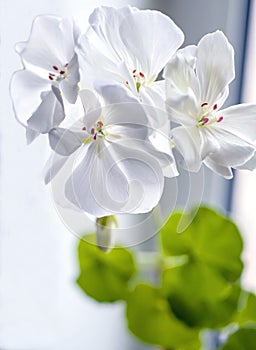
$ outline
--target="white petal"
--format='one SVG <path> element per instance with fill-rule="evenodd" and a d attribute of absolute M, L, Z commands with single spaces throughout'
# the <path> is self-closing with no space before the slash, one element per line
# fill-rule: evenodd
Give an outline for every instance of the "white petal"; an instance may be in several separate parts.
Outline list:
<path fill-rule="evenodd" d="M 24 70 L 19 71 L 15 72 L 12 78 L 10 88 L 11 95 L 16 118 L 21 123 L 25 126 L 27 125 L 27 121 L 33 113 L 37 109 L 41 102 L 41 91 L 51 91 L 51 84 L 46 80 L 41 78 L 32 72 Z"/>
<path fill-rule="evenodd" d="M 189 45 L 177 51 L 177 53 L 182 55 L 190 65 L 193 68 L 195 68 L 197 53 L 197 46 L 195 45 Z"/>
<path fill-rule="evenodd" d="M 235 168 L 239 169 L 242 169 L 251 170 L 251 171 L 256 169 L 256 151 L 251 158 L 243 164 Z"/>
<path fill-rule="evenodd" d="M 76 168 L 66 186 L 66 194 L 68 199 L 80 208 L 93 215 L 99 217 L 109 215 L 113 213 L 141 213 L 149 211 L 157 204 L 162 193 L 163 185 L 163 175 L 159 163 L 146 153 L 137 150 L 135 151 L 116 144 L 107 144 L 102 142 L 99 150 L 99 143 L 94 142 L 90 146 L 85 156 Z"/>
<path fill-rule="evenodd" d="M 120 84 L 118 84 L 114 82 L 107 83 L 101 82 L 96 82 L 95 84 L 95 88 L 98 93 L 102 96 L 104 100 L 106 105 L 111 104 L 123 103 L 130 102 L 138 103 L 138 101 L 130 91 L 129 89 Z"/>
<path fill-rule="evenodd" d="M 137 60 L 139 64 L 136 68 L 140 68 L 149 81 L 157 77 L 159 73 L 182 43 L 184 39 L 183 33 L 169 17 L 157 11 L 145 10 L 141 10 L 127 15 L 122 22 L 120 28 L 120 35 L 127 50 L 132 58 Z"/>
<path fill-rule="evenodd" d="M 234 52 L 233 48 L 225 36 L 220 30 L 213 33 L 205 35 L 200 41 L 198 45 L 196 68 L 201 87 L 201 99 L 200 103 L 208 102 L 211 106 L 219 102 L 219 108 L 221 103 L 218 101 L 226 90 L 227 85 L 233 80 L 235 75 L 234 66 Z"/>
<path fill-rule="evenodd" d="M 173 138 L 175 146 L 181 154 L 183 158 L 182 166 L 186 169 L 190 171 L 195 172 L 199 171 L 202 163 L 201 154 L 200 155 L 201 149 L 201 138 L 198 130 L 195 126 L 189 127 L 185 127 L 181 126 L 173 129 L 172 132 Z"/>
<path fill-rule="evenodd" d="M 70 61 L 74 54 L 74 47 L 75 41 L 73 23 L 70 19 L 64 19 L 54 16 L 43 15 L 36 17 L 33 23 L 29 40 L 24 44 L 22 44 L 20 52 L 23 61 L 26 67 L 31 65 L 36 67 L 40 67 L 48 72 L 52 70 L 53 65 L 61 67 Z"/>
<path fill-rule="evenodd" d="M 59 128 L 55 128 L 49 131 L 49 142 L 52 149 L 57 153 L 64 156 L 67 156 L 75 152 L 82 144 L 83 139 L 81 139 L 80 135 L 71 131 L 67 129 Z"/>
<path fill-rule="evenodd" d="M 221 146 L 217 139 L 216 140 L 215 135 L 210 132 L 209 132 L 208 128 L 200 127 L 199 130 L 201 141 L 201 147 L 200 152 L 202 160 L 212 153 L 217 152 L 221 150 Z"/>
<path fill-rule="evenodd" d="M 82 36 L 80 42 L 80 51 L 79 49 L 80 64 L 84 72 L 86 72 L 86 79 L 93 85 L 95 81 L 115 81 L 123 83 L 130 77 L 123 76 L 123 65 L 126 63 L 121 59 L 116 57 L 112 57 L 109 46 L 105 42 L 101 41 L 94 31 L 90 28 L 86 34 L 87 35 Z"/>
<path fill-rule="evenodd" d="M 146 128 L 149 125 L 147 116 L 143 107 L 138 101 L 129 91 L 129 90 L 121 85 L 115 84 L 102 85 L 97 87 L 97 91 L 101 94 L 106 104 L 103 110 L 103 117 L 106 123 L 106 125 L 131 123 L 133 124 L 144 125 Z"/>
<path fill-rule="evenodd" d="M 233 173 L 232 172 L 231 167 L 221 165 L 217 163 L 213 160 L 212 161 L 211 157 L 208 157 L 204 160 L 204 164 L 210 169 L 219 175 L 222 176 L 227 179 L 231 179 L 233 177 Z"/>
<path fill-rule="evenodd" d="M 220 165 L 228 167 L 236 167 L 243 164 L 252 157 L 255 151 L 255 146 L 251 143 L 247 142 L 238 136 L 230 132 L 223 129 L 218 125 L 211 125 L 209 129 L 212 134 L 216 139 L 220 146 L 220 150 L 210 155 L 210 158 L 215 162 Z"/>
<path fill-rule="evenodd" d="M 223 119 L 221 123 L 219 123 L 219 127 L 228 131 L 246 140 L 254 142 L 256 139 L 256 104 L 241 104 L 240 105 L 236 105 L 223 110 L 219 111 L 219 116 L 223 116 Z"/>
<path fill-rule="evenodd" d="M 26 127 L 26 137 L 27 143 L 28 145 L 32 143 L 40 134 L 39 132 L 29 128 L 30 127 Z"/>
<path fill-rule="evenodd" d="M 56 87 L 52 87 L 52 91 L 43 93 L 41 97 L 42 101 L 37 110 L 33 114 L 30 118 L 27 123 L 28 127 L 40 133 L 47 133 L 53 128 L 57 126 L 61 123 L 65 117 L 63 104 L 60 92 Z"/>
<path fill-rule="evenodd" d="M 69 157 L 65 157 L 58 154 L 54 153 L 47 161 L 44 167 L 43 173 L 44 181 L 46 185 L 53 180 L 53 179 L 59 172 L 65 164 L 67 161 Z"/>
<path fill-rule="evenodd" d="M 145 143 L 145 141 L 148 136 L 148 130 L 146 126 L 137 124 L 128 123 L 120 124 L 116 124 L 109 126 L 106 130 L 106 140 L 112 142 L 118 141 L 122 138 L 122 142 L 129 146 L 134 148 L 138 146 L 134 144 L 137 141 L 141 141 L 142 139 Z"/>
<path fill-rule="evenodd" d="M 124 60 L 126 57 L 125 47 L 122 44 L 120 37 L 120 27 L 125 18 L 131 14 L 138 11 L 137 9 L 127 6 L 120 8 L 116 8 L 104 6 L 95 9 L 89 18 L 89 22 L 92 28 L 101 40 L 101 42 L 107 44 L 108 50 L 107 54 L 110 55 L 112 61 L 116 61 L 116 62 Z"/>
<path fill-rule="evenodd" d="M 75 167 L 75 169 L 66 185 L 66 196 L 72 203 L 81 209 L 97 217 L 106 216 L 119 211 L 122 203 L 126 201 L 128 197 L 128 185 L 126 179 L 118 167 L 115 167 L 115 162 L 106 147 L 103 147 L 99 154 L 96 150 L 99 144 L 92 142 L 87 149 L 82 150 L 84 157 L 81 153 L 82 159 L 79 165 Z M 114 186 L 111 185 L 114 181 Z"/>
<path fill-rule="evenodd" d="M 143 86 L 140 88 L 141 102 L 150 124 L 152 131 L 157 130 L 164 128 L 167 122 L 169 122 L 169 118 L 170 116 L 166 109 L 165 100 L 165 80 L 156 82 L 149 86 Z"/>
<path fill-rule="evenodd" d="M 141 101 L 144 105 L 145 104 L 151 105 L 163 111 L 165 111 L 165 102 L 166 98 L 165 93 L 166 93 L 165 84 L 165 80 L 159 80 L 161 81 L 157 81 L 152 84 L 144 86 L 142 85 L 140 89 Z"/>
<path fill-rule="evenodd" d="M 166 104 L 168 112 L 169 112 L 170 118 L 173 122 L 188 126 L 193 125 L 198 121 L 197 115 L 198 111 L 198 107 L 197 99 L 192 90 L 190 89 L 187 90 L 186 94 L 181 94 L 177 89 L 167 83 L 167 95 Z"/>
<path fill-rule="evenodd" d="M 176 122 L 188 125 L 192 122 L 190 119 L 195 120 L 197 119 L 199 103 L 198 98 L 200 92 L 198 79 L 196 76 L 193 65 L 191 63 L 190 59 L 188 59 L 182 54 L 182 50 L 179 50 L 175 57 L 170 60 L 166 67 L 164 72 L 164 76 L 166 80 L 166 103 L 172 113 L 172 119 Z"/>
<path fill-rule="evenodd" d="M 164 182 L 164 176 L 158 161 L 149 154 L 140 150 L 133 150 L 123 147 L 120 145 L 115 144 L 114 149 L 116 152 L 117 165 L 122 170 L 126 177 L 129 185 L 129 199 L 122 207 L 120 211 L 122 213 L 130 213 L 135 214 L 149 212 L 158 204 L 162 194 Z M 113 185 L 114 187 L 114 180 Z"/>
<path fill-rule="evenodd" d="M 84 117 L 83 121 L 89 133 L 94 124 L 99 120 L 102 111 L 100 103 L 97 97 L 93 91 L 86 89 L 80 91 L 79 95 L 81 99 L 83 105 L 84 111 Z"/>
<path fill-rule="evenodd" d="M 171 86 L 175 87 L 181 94 L 185 94 L 189 91 L 187 90 L 191 88 L 195 96 L 198 96 L 200 91 L 199 84 L 197 77 L 194 70 L 194 65 L 190 56 L 187 59 L 188 52 L 192 51 L 183 49 L 178 51 L 176 55 L 169 61 L 165 68 L 164 73 L 164 77 Z"/>
<path fill-rule="evenodd" d="M 63 93 L 65 97 L 68 101 L 69 102 L 73 104 L 76 102 L 78 94 L 78 84 L 80 80 L 79 68 L 77 55 L 75 54 L 69 64 L 68 69 L 68 74 L 66 78 L 61 81 L 60 86 Z"/>
<path fill-rule="evenodd" d="M 127 6 L 119 9 L 103 6 L 94 10 L 89 19 L 89 22 L 91 26 L 85 36 L 82 37 L 81 44 L 81 52 L 83 59 L 83 63 L 89 78 L 92 82 L 96 79 L 97 80 L 115 81 L 125 83 L 129 79 L 131 72 L 127 76 L 123 74 L 123 67 L 126 62 L 129 66 L 133 66 L 131 59 L 128 52 L 121 39 L 119 31 L 120 25 L 126 16 L 132 12 L 138 11 L 137 9 Z M 133 86 L 135 82 L 131 82 Z"/>

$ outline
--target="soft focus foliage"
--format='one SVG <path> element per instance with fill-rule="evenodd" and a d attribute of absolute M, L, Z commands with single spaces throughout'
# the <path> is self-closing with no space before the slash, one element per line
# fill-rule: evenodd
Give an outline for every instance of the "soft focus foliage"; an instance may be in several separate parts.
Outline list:
<path fill-rule="evenodd" d="M 95 238 L 86 236 L 86 241 L 81 240 L 79 247 L 79 260 L 81 273 L 77 281 L 80 287 L 89 295 L 98 301 L 103 302 L 112 302 L 121 299 L 125 299 L 129 291 L 129 282 L 135 271 L 135 265 L 131 253 L 123 248 L 116 248 L 107 253 L 101 251 L 97 248 Z"/>
<path fill-rule="evenodd" d="M 223 350 L 251 350 L 255 349 L 256 339 L 256 328 L 251 328 L 245 329 L 247 328 L 243 328 L 238 330 L 238 331 L 231 335 L 227 342 L 222 349 Z"/>
<path fill-rule="evenodd" d="M 80 273 L 78 283 L 88 295 L 99 301 L 113 301 L 122 299 L 126 302 L 128 326 L 135 336 L 147 343 L 158 345 L 167 350 L 194 350 L 207 349 L 207 344 L 201 344 L 204 334 L 213 330 L 218 332 L 220 336 L 220 342 L 227 337 L 227 331 L 230 336 L 222 350 L 255 350 L 256 324 L 256 296 L 243 290 L 240 283 L 240 278 L 243 268 L 241 258 L 243 243 L 238 228 L 230 219 L 206 207 L 201 207 L 186 215 L 193 215 L 194 219 L 188 228 L 182 233 L 177 233 L 177 229 L 183 213 L 177 212 L 172 215 L 161 230 L 161 240 L 162 252 L 155 261 L 157 270 L 161 279 L 153 285 L 141 281 L 144 272 L 139 265 L 135 267 L 136 253 L 132 259 L 132 252 L 124 249 L 117 248 L 106 254 L 100 251 L 94 246 L 81 240 L 79 247 Z M 85 238 L 93 242 L 93 235 Z M 253 328 L 237 328 L 241 326 Z"/>

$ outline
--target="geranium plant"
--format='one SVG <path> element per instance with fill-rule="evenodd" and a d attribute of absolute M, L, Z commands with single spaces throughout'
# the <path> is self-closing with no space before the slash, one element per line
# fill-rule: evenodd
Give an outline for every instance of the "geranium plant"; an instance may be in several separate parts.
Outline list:
<path fill-rule="evenodd" d="M 47 15 L 37 17 L 34 21 L 28 41 L 16 45 L 24 68 L 14 73 L 11 83 L 11 94 L 16 118 L 25 127 L 28 145 L 41 135 L 47 135 L 53 154 L 45 168 L 45 182 L 49 183 L 65 169 L 66 173 L 59 204 L 92 215 L 95 219 L 98 248 L 81 243 L 79 250 L 81 273 L 78 282 L 85 292 L 100 301 L 126 300 L 127 304 L 127 315 L 130 329 L 142 340 L 161 345 L 165 349 L 200 349 L 199 335 L 202 329 L 223 327 L 242 316 L 237 305 L 242 292 L 237 282 L 241 273 L 241 240 L 232 223 L 205 209 L 200 209 L 196 221 L 200 227 L 197 233 L 192 226 L 179 238 L 173 233 L 177 215 L 163 228 L 163 255 L 159 258 L 162 287 L 139 283 L 131 292 L 130 280 L 136 268 L 130 252 L 118 249 L 105 253 L 113 246 L 112 233 L 117 224 L 115 215 L 149 213 L 157 206 L 163 194 L 165 177 L 178 177 L 180 166 L 191 172 L 198 172 L 204 164 L 216 173 L 226 178 L 232 178 L 232 168 L 253 170 L 256 166 L 256 104 L 242 104 L 222 109 L 229 92 L 229 85 L 235 77 L 233 48 L 221 31 L 207 34 L 195 45 L 181 48 L 184 38 L 182 31 L 169 17 L 157 11 L 143 10 L 128 6 L 123 8 L 99 7 L 90 15 L 87 32 L 82 34 L 74 20 Z M 222 232 L 222 237 L 214 225 L 216 235 L 209 237 L 205 226 L 214 222 L 214 214 Z M 255 331 L 246 329 L 234 334 L 228 344 L 245 332 L 255 335 Z M 229 260 L 221 254 L 227 254 L 229 244 L 234 244 L 234 251 Z M 208 238 L 220 244 L 212 247 L 205 243 Z M 248 303 L 255 304 L 255 296 L 248 296 Z M 138 327 L 146 314 L 146 321 L 143 327 Z M 200 221 L 204 214 L 209 221 Z M 106 284 L 98 282 L 99 275 Z M 168 234 L 165 227 L 172 227 Z M 108 285 L 108 278 L 114 283 Z M 222 241 L 227 250 L 223 251 Z M 223 349 L 230 349 L 226 344 Z"/>

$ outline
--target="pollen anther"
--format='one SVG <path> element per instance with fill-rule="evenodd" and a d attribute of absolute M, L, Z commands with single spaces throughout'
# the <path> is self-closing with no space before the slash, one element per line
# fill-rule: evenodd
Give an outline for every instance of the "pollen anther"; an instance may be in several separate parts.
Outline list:
<path fill-rule="evenodd" d="M 203 117 L 202 124 L 203 125 L 204 125 L 209 122 L 209 118 L 205 117 L 204 119 Z"/>

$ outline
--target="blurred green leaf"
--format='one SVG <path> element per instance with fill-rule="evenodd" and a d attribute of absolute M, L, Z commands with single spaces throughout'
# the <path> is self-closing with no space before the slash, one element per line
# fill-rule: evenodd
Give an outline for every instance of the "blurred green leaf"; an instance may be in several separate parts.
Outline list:
<path fill-rule="evenodd" d="M 240 324 L 240 325 L 248 323 L 256 323 L 256 297 L 254 294 L 245 292 L 244 301 L 243 303 L 242 301 L 242 306 L 235 316 L 234 321 Z"/>
<path fill-rule="evenodd" d="M 173 256 L 188 255 L 191 261 L 200 261 L 216 269 L 229 281 L 234 281 L 238 279 L 242 272 L 243 266 L 240 256 L 243 248 L 242 240 L 239 232 L 235 224 L 227 218 L 206 207 L 200 207 L 191 224 L 181 233 L 177 233 L 177 229 L 183 213 L 175 213 L 171 216 L 166 224 L 161 231 L 162 246 L 165 254 Z M 192 211 L 189 216 L 194 215 L 196 211 Z"/>
<path fill-rule="evenodd" d="M 131 253 L 127 250 L 123 248 L 115 248 L 107 253 L 101 251 L 97 248 L 95 240 L 95 235 L 88 236 L 85 236 L 84 240 L 79 241 L 78 254 L 80 269 L 80 275 L 77 280 L 78 285 L 82 288 L 84 292 L 95 299 L 100 302 L 113 302 L 119 300 L 125 300 L 129 291 L 129 282 L 136 270 L 135 264 Z"/>
<path fill-rule="evenodd" d="M 200 349 L 200 342 L 198 332 L 188 327 L 176 318 L 172 311 L 168 302 L 161 293 L 161 291 L 149 285 L 143 284 L 138 284 L 133 292 L 129 296 L 127 300 L 127 316 L 129 329 L 140 339 L 148 343 L 159 345 L 166 349 L 195 350 Z"/>
<path fill-rule="evenodd" d="M 224 350 L 255 350 L 256 346 L 256 329 L 254 328 L 242 328 L 237 331 L 231 335 L 226 343 L 221 349 Z"/>
<path fill-rule="evenodd" d="M 236 311 L 240 294 L 240 287 L 231 285 L 219 273 L 210 266 L 197 262 L 193 262 L 167 270 L 163 274 L 163 292 L 168 299 L 175 316 L 191 327 L 212 328 L 218 328 L 227 324 L 231 319 Z"/>

